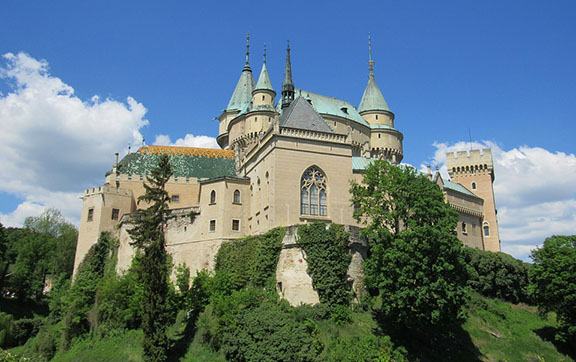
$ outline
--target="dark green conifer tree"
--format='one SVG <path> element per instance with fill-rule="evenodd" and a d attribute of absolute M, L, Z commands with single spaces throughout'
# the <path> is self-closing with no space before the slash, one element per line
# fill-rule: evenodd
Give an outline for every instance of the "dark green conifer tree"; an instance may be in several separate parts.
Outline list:
<path fill-rule="evenodd" d="M 140 277 L 145 289 L 142 322 L 144 335 L 143 346 L 145 359 L 149 361 L 166 361 L 169 348 L 169 340 L 166 333 L 167 328 L 170 323 L 166 305 L 166 299 L 169 292 L 169 271 L 168 258 L 165 246 L 164 232 L 170 211 L 168 206 L 169 196 L 165 187 L 172 173 L 168 155 L 161 155 L 157 167 L 153 169 L 144 186 L 146 191 L 144 195 L 139 197 L 138 202 L 145 202 L 148 208 L 139 211 L 131 222 L 134 226 L 130 231 L 134 246 L 138 248 L 142 253 L 140 261 Z"/>

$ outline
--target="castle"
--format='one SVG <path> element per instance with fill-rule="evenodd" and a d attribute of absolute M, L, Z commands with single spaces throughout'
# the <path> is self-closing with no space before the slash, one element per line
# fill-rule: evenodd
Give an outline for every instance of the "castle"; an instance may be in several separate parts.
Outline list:
<path fill-rule="evenodd" d="M 353 217 L 349 191 L 351 180 L 361 182 L 364 170 L 375 159 L 384 159 L 396 164 L 403 160 L 403 134 L 395 128 L 395 117 L 376 82 L 370 48 L 368 82 L 358 108 L 345 101 L 296 88 L 293 82 L 289 44 L 287 50 L 284 78 L 279 99 L 269 77 L 265 58 L 256 83 L 249 62 L 249 47 L 247 43 L 246 60 L 239 79 L 226 108 L 219 117 L 219 134 L 217 140 L 222 150 L 183 147 L 145 146 L 119 160 L 117 155 L 112 170 L 107 173 L 104 185 L 85 190 L 74 271 L 102 231 L 113 231 L 119 239 L 118 270 L 126 270 L 129 266 L 134 252 L 125 226 L 117 227 L 121 219 L 137 211 L 137 198 L 143 194 L 145 177 L 156 164 L 160 154 L 169 154 L 174 173 L 167 186 L 173 211 L 166 232 L 167 247 L 175 264 L 186 263 L 193 273 L 203 269 L 213 269 L 215 256 L 221 244 L 249 235 L 260 234 L 278 226 L 289 226 L 318 221 L 346 225 L 352 228 L 360 227 Z M 491 251 L 500 251 L 500 244 L 492 184 L 494 175 L 491 151 L 487 149 L 448 155 L 447 164 L 452 181 L 443 179 L 438 172 L 429 178 L 443 189 L 446 200 L 460 215 L 456 233 L 465 245 Z M 316 301 L 305 275 L 290 273 L 299 268 L 305 273 L 305 265 L 297 265 L 299 248 L 284 248 L 276 277 L 291 303 Z M 286 235 L 285 244 L 295 245 L 294 234 Z M 301 290 L 291 297 L 289 285 Z"/>

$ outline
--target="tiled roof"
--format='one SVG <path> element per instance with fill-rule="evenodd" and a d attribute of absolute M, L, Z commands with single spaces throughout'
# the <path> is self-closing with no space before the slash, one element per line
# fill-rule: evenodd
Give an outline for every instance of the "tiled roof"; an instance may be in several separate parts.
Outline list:
<path fill-rule="evenodd" d="M 332 129 L 316 111 L 312 107 L 304 97 L 297 97 L 282 114 L 280 118 L 280 125 L 284 127 L 330 133 L 335 133 Z"/>
<path fill-rule="evenodd" d="M 234 152 L 230 150 L 223 150 L 187 147 L 153 146 L 143 146 L 135 153 L 131 153 L 126 156 L 119 162 L 118 169 L 121 174 L 138 175 L 145 175 L 150 173 L 150 170 L 156 166 L 158 162 L 159 155 L 168 153 L 173 170 L 174 177 L 209 178 L 227 176 L 235 176 L 234 157 Z"/>

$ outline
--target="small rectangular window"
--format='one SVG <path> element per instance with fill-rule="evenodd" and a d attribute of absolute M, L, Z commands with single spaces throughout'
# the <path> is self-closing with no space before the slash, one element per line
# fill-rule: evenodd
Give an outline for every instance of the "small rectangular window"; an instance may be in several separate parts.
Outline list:
<path fill-rule="evenodd" d="M 172 195 L 171 198 L 171 202 L 179 202 L 179 195 Z"/>
<path fill-rule="evenodd" d="M 240 229 L 240 220 L 235 219 L 233 220 L 232 221 L 232 230 L 235 231 L 239 231 Z"/>
<path fill-rule="evenodd" d="M 216 227 L 216 220 L 210 220 L 210 231 L 213 232 L 215 231 Z"/>
<path fill-rule="evenodd" d="M 119 218 L 119 211 L 121 210 L 114 208 L 113 207 L 112 212 L 111 219 L 114 220 L 118 220 Z"/>
<path fill-rule="evenodd" d="M 91 208 L 89 209 L 88 210 L 87 221 L 89 222 L 93 221 L 94 210 L 95 209 Z"/>

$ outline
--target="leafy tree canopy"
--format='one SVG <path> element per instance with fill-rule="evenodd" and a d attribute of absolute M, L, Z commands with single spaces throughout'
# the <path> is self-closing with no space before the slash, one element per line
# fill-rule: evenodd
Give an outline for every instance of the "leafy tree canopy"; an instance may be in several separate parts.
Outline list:
<path fill-rule="evenodd" d="M 533 251 L 531 255 L 534 263 L 530 271 L 531 287 L 531 295 L 534 301 L 544 312 L 553 311 L 557 313 L 561 329 L 558 338 L 576 345 L 576 235 L 571 236 L 553 236 L 546 239 L 542 247 Z"/>
<path fill-rule="evenodd" d="M 364 232 L 370 243 L 370 253 L 364 265 L 366 286 L 371 293 L 380 295 L 382 302 L 381 311 L 382 317 L 392 324 L 411 329 L 423 327 L 448 325 L 464 317 L 463 309 L 466 299 L 466 273 L 461 244 L 453 232 L 457 223 L 457 214 L 444 200 L 441 189 L 411 167 L 394 166 L 385 161 L 375 161 L 367 169 L 361 184 L 353 182 L 351 187 L 352 201 L 355 207 L 355 218 L 366 225 Z"/>

